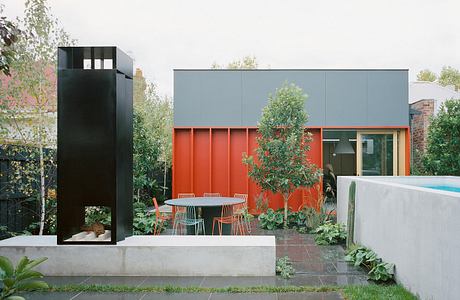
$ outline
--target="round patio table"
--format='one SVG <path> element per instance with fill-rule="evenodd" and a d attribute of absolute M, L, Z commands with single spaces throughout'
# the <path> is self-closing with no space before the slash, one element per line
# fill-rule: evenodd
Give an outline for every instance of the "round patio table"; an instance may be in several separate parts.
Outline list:
<path fill-rule="evenodd" d="M 240 198 L 226 197 L 192 197 L 190 198 L 182 198 L 166 200 L 165 204 L 172 206 L 186 207 L 188 206 L 201 207 L 202 217 L 204 219 L 206 235 L 212 235 L 212 229 L 213 221 L 214 217 L 221 217 L 222 206 L 225 204 L 240 204 L 245 202 L 245 200 Z M 231 224 L 223 224 L 222 229 L 222 235 L 230 235 L 231 231 Z M 194 226 L 188 226 L 187 233 L 194 234 Z M 218 234 L 218 229 L 216 224 L 216 234 Z"/>

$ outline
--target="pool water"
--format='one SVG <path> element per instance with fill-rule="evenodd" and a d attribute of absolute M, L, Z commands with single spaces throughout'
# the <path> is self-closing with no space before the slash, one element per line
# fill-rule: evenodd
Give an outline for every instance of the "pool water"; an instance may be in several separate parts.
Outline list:
<path fill-rule="evenodd" d="M 460 193 L 460 187 L 449 186 L 439 185 L 427 185 L 422 187 L 428 188 L 440 190 L 453 192 L 457 192 Z"/>

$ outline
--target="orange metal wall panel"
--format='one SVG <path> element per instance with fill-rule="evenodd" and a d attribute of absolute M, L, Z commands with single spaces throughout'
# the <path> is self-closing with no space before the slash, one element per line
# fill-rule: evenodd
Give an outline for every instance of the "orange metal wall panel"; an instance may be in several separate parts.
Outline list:
<path fill-rule="evenodd" d="M 243 152 L 254 156 L 254 150 L 257 146 L 257 128 L 199 128 L 174 128 L 173 195 L 175 198 L 179 192 L 192 192 L 199 196 L 206 192 L 218 192 L 225 196 L 230 196 L 236 193 L 248 193 L 248 204 L 251 211 L 255 211 L 256 205 L 256 196 L 260 194 L 260 189 L 247 175 L 247 168 L 242 162 Z M 314 136 L 314 141 L 311 145 L 311 151 L 307 154 L 314 164 L 321 165 L 321 142 L 319 129 L 312 129 Z M 298 190 L 290 197 L 289 206 L 296 211 L 300 205 L 305 202 L 305 191 Z M 270 199 L 270 207 L 276 209 L 284 207 L 281 195 L 266 194 Z M 311 201 L 313 207 L 315 202 Z"/>
<path fill-rule="evenodd" d="M 212 139 L 211 150 L 212 154 L 211 163 L 211 182 L 212 188 L 211 192 L 218 192 L 222 195 L 227 195 L 228 191 L 228 163 L 227 165 L 228 157 L 228 129 L 212 129 L 212 134 L 211 141 Z"/>
<path fill-rule="evenodd" d="M 248 205 L 250 209 L 250 211 L 255 212 L 256 212 L 256 198 L 259 194 L 260 196 L 261 191 L 260 187 L 258 185 L 248 178 L 247 177 L 248 187 Z M 251 129 L 248 129 L 248 155 L 256 156 L 255 155 L 255 151 L 254 151 L 258 146 L 256 139 L 258 135 L 257 130 L 253 128 L 249 128 Z M 255 161 L 257 162 L 257 158 Z"/>
<path fill-rule="evenodd" d="M 173 167 L 173 189 L 174 197 L 176 197 L 178 193 L 186 193 L 192 191 L 191 176 L 191 129 L 175 129 L 174 131 L 173 158 L 174 156 Z"/>
<path fill-rule="evenodd" d="M 246 129 L 230 129 L 230 175 L 229 196 L 231 196 L 235 193 L 247 193 L 247 170 L 246 166 L 242 162 L 242 155 L 247 151 L 246 134 Z"/>
<path fill-rule="evenodd" d="M 210 129 L 194 129 L 193 154 L 193 190 L 196 196 L 202 196 L 206 192 L 211 192 L 209 167 L 210 161 L 210 147 L 209 149 L 210 142 L 209 135 Z"/>

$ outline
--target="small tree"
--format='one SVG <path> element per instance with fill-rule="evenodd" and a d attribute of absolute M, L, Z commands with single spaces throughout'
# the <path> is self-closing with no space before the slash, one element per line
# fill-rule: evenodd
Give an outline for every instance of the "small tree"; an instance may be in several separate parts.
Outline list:
<path fill-rule="evenodd" d="M 220 65 L 215 62 L 212 64 L 211 68 L 214 69 L 256 69 L 258 68 L 258 64 L 257 60 L 255 56 L 246 56 L 241 59 L 230 62 L 226 67 L 222 65 Z"/>
<path fill-rule="evenodd" d="M 268 104 L 263 111 L 258 130 L 261 137 L 257 137 L 258 147 L 255 151 L 259 163 L 254 161 L 254 157 L 244 154 L 243 162 L 249 166 L 249 175 L 263 190 L 282 194 L 284 202 L 284 225 L 287 226 L 288 201 L 293 192 L 300 187 L 312 187 L 319 179 L 321 172 L 316 165 L 312 164 L 306 155 L 310 148 L 309 144 L 312 140 L 311 133 L 305 131 L 304 126 L 308 118 L 304 108 L 306 97 L 301 89 L 293 84 L 284 83 L 276 92 L 274 96 L 270 95 Z"/>
<path fill-rule="evenodd" d="M 423 159 L 423 163 L 427 171 L 432 174 L 439 175 L 449 175 L 460 176 L 460 100 L 447 100 L 441 106 L 437 115 L 433 118 L 429 127 L 426 152 Z"/>
<path fill-rule="evenodd" d="M 439 76 L 438 82 L 443 86 L 452 85 L 453 85 L 457 92 L 460 88 L 460 71 L 450 66 L 444 66 Z"/>
<path fill-rule="evenodd" d="M 423 69 L 425 70 L 421 70 L 417 75 L 417 80 L 420 81 L 425 81 L 432 82 L 436 81 L 437 77 L 436 74 L 428 69 Z"/>

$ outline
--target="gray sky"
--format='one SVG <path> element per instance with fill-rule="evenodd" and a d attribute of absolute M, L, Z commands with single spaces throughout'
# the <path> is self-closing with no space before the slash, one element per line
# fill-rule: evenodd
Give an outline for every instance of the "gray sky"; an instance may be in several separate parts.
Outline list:
<path fill-rule="evenodd" d="M 410 80 L 415 80 L 416 73 L 426 67 L 438 73 L 445 64 L 460 69 L 460 0 L 386 0 L 382 1 L 362 0 L 342 0 L 304 1 L 236 0 L 227 1 L 205 0 L 182 1 L 176 0 L 159 1 L 145 0 L 48 0 L 53 14 L 60 19 L 62 26 L 82 45 L 117 45 L 135 59 L 135 66 L 143 69 L 146 77 L 157 84 L 161 93 L 173 95 L 173 68 L 209 68 L 214 61 L 223 64 L 246 55 L 255 55 L 261 67 L 280 68 L 410 68 Z M 23 16 L 24 0 L 0 0 L 5 6 L 5 12 L 8 17 Z"/>

